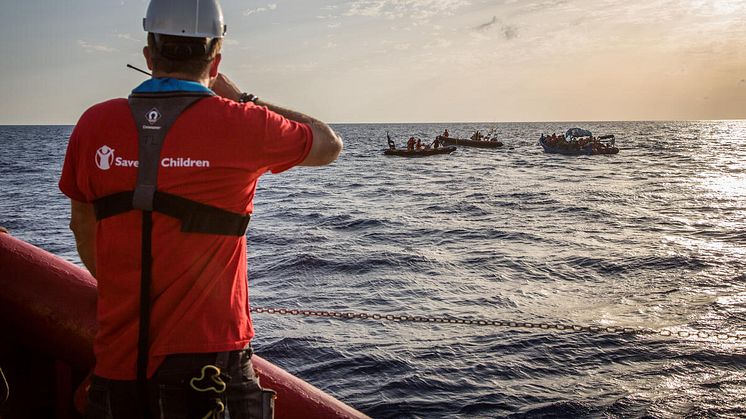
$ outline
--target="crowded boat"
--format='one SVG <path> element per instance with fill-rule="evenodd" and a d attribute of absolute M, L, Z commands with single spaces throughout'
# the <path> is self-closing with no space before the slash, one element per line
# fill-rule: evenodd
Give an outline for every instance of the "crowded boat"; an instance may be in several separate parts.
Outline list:
<path fill-rule="evenodd" d="M 451 145 L 458 145 L 482 148 L 497 148 L 503 146 L 503 143 L 498 140 L 497 135 L 497 131 L 493 128 L 485 135 L 479 130 L 474 131 L 469 138 L 457 138 L 451 137 L 447 129 L 440 135 L 436 137 L 436 140 L 440 140 L 441 143 Z"/>
<path fill-rule="evenodd" d="M 615 145 L 615 135 L 605 135 L 597 137 L 593 136 L 592 132 L 579 128 L 573 128 L 566 131 L 566 133 L 557 135 L 556 133 L 549 135 L 542 133 L 539 142 L 546 153 L 551 153 L 569 155 L 587 155 L 610 154 L 616 154 L 620 151 Z"/>
<path fill-rule="evenodd" d="M 422 139 L 410 136 L 406 144 L 406 148 L 397 148 L 395 143 L 387 132 L 388 149 L 384 150 L 384 155 L 389 155 L 405 157 L 421 157 L 439 154 L 449 154 L 456 150 L 456 147 L 450 146 L 442 146 L 442 141 L 438 138 L 429 143 L 422 142 Z"/>

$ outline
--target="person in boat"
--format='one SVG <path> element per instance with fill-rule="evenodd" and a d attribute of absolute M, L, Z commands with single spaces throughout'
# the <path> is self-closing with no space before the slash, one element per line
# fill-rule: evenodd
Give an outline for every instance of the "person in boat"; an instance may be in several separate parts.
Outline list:
<path fill-rule="evenodd" d="M 395 143 L 391 138 L 388 132 L 387 133 L 387 138 L 389 149 L 394 150 L 396 149 L 396 147 Z"/>
<path fill-rule="evenodd" d="M 415 148 L 416 141 L 414 137 L 410 137 L 407 143 L 407 148 L 409 151 L 413 151 Z"/>
<path fill-rule="evenodd" d="M 432 145 L 434 149 L 438 149 L 440 146 L 440 142 L 439 138 L 436 137 L 432 144 Z M 447 133 L 447 130 L 446 131 Z"/>
<path fill-rule="evenodd" d="M 449 133 L 448 129 L 445 129 L 442 135 L 442 136 L 447 138 L 449 137 Z"/>
<path fill-rule="evenodd" d="M 419 150 L 423 149 L 424 147 L 421 141 L 422 140 L 418 138 L 416 142 L 416 149 Z"/>
<path fill-rule="evenodd" d="M 148 39 L 142 53 L 154 77 L 137 86 L 128 99 L 112 99 L 89 108 L 81 117 L 71 134 L 58 187 L 71 199 L 71 227 L 82 262 L 98 281 L 98 329 L 94 342 L 96 361 L 88 398 L 88 418 L 147 417 L 223 417 L 226 409 L 231 418 L 267 417 L 273 393 L 260 387 L 251 362 L 253 329 L 248 302 L 246 234 L 258 178 L 266 172 L 280 173 L 296 166 L 323 166 L 335 161 L 342 149 L 342 141 L 327 124 L 307 115 L 272 104 L 242 90 L 219 70 L 225 27 L 219 0 L 185 1 L 151 0 L 143 24 Z M 308 182 L 319 174 L 307 173 Z"/>
<path fill-rule="evenodd" d="M 481 141 L 482 139 L 482 134 L 479 132 L 481 131 L 475 131 L 470 138 L 471 140 L 476 141 Z"/>

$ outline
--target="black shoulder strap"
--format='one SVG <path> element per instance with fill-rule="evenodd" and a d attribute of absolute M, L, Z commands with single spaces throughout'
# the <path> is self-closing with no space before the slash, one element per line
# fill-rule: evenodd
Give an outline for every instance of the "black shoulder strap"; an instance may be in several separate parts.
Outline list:
<path fill-rule="evenodd" d="M 152 213 L 156 190 L 160 156 L 162 148 L 167 132 L 184 110 L 197 101 L 208 95 L 208 93 L 189 94 L 179 92 L 171 94 L 131 95 L 129 99 L 130 107 L 138 130 L 139 158 L 137 184 L 132 197 L 132 207 L 143 210 L 142 224 L 140 306 L 138 333 L 137 374 L 137 387 L 141 414 L 147 419 L 152 417 L 147 380 L 147 373 L 150 341 L 149 336 L 151 306 L 150 291 L 152 280 Z"/>
<path fill-rule="evenodd" d="M 162 147 L 167 133 L 178 117 L 191 105 L 204 97 L 214 95 L 210 92 L 198 93 L 175 92 L 171 94 L 134 94 L 129 97 L 129 103 L 139 134 L 139 160 L 137 184 L 133 197 L 133 207 L 146 211 L 152 211 Z"/>

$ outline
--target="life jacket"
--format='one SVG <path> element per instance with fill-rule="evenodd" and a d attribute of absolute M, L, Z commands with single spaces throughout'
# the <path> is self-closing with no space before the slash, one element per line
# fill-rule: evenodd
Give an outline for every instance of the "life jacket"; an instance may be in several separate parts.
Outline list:
<path fill-rule="evenodd" d="M 161 150 L 167 134 L 172 125 L 187 108 L 200 100 L 215 95 L 210 91 L 170 91 L 153 93 L 134 93 L 127 99 L 138 130 L 138 150 L 137 182 L 134 190 L 120 192 L 97 199 L 93 203 L 97 221 L 135 210 L 142 210 L 142 236 L 140 306 L 137 364 L 137 382 L 142 415 L 149 416 L 147 385 L 147 372 L 149 345 L 149 332 L 151 303 L 150 292 L 152 277 L 152 212 L 157 212 L 181 220 L 181 232 L 223 235 L 240 237 L 245 235 L 250 219 L 250 214 L 239 214 L 179 196 L 156 190 Z"/>
<path fill-rule="evenodd" d="M 120 192 L 97 199 L 93 203 L 97 221 L 136 209 L 146 212 L 154 211 L 181 220 L 181 232 L 215 234 L 242 237 L 246 232 L 250 218 L 250 214 L 238 214 L 213 206 L 157 190 L 157 180 L 161 150 L 168 131 L 184 110 L 202 98 L 214 96 L 213 92 L 196 92 L 133 93 L 129 98 L 129 105 L 137 126 L 139 147 L 137 184 L 134 190 Z"/>

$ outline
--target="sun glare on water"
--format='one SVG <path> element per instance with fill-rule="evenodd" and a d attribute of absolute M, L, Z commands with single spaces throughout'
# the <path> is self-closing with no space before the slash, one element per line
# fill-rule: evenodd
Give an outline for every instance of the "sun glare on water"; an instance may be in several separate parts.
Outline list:
<path fill-rule="evenodd" d="M 707 189 L 724 197 L 725 198 L 731 198 L 746 197 L 746 173 L 742 173 L 735 175 L 730 175 L 717 177 L 705 180 L 704 185 Z"/>

